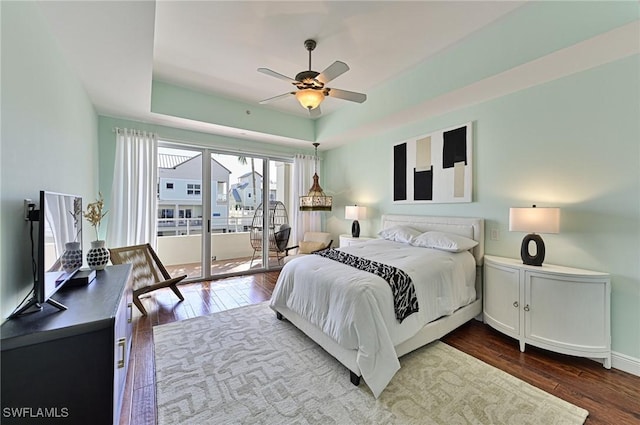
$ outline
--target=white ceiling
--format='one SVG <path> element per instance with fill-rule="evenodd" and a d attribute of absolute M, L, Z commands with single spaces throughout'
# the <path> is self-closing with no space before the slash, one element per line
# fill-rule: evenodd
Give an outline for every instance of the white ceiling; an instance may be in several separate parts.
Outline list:
<path fill-rule="evenodd" d="M 287 82 L 258 73 L 256 68 L 265 67 L 291 77 L 308 68 L 308 54 L 304 47 L 304 39 L 313 38 L 319 43 L 312 55 L 312 68 L 319 72 L 337 60 L 345 61 L 351 69 L 331 82 L 328 86 L 364 93 L 394 78 L 520 6 L 523 2 L 479 1 L 460 2 L 452 1 L 308 1 L 286 2 L 260 1 L 125 1 L 77 2 L 41 1 L 39 5 L 67 60 L 83 82 L 98 113 L 226 135 L 238 136 L 238 130 L 150 113 L 151 80 L 155 79 L 191 88 L 222 97 L 257 104 L 260 100 L 284 93 L 291 89 Z M 266 106 L 287 113 L 309 116 L 292 96 Z M 328 97 L 322 105 L 323 114 L 327 114 L 350 102 Z M 265 140 L 278 138 L 244 131 L 243 137 Z"/>
<path fill-rule="evenodd" d="M 154 78 L 251 103 L 291 91 L 291 86 L 286 82 L 258 73 L 256 68 L 265 67 L 290 77 L 308 68 L 308 55 L 303 42 L 310 38 L 317 41 L 317 47 L 312 53 L 312 69 L 320 72 L 337 60 L 347 63 L 351 69 L 331 82 L 330 86 L 364 93 L 389 80 L 517 7 L 517 3 L 503 2 L 348 2 L 157 2 L 153 64 Z M 268 106 L 287 112 L 309 116 L 292 96 Z M 346 101 L 329 98 L 322 105 L 323 112 L 327 113 L 340 107 Z"/>

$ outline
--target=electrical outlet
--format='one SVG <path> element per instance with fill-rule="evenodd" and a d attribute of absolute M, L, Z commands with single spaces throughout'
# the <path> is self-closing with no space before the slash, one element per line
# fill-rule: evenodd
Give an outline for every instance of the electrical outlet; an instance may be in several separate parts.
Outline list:
<path fill-rule="evenodd" d="M 34 204 L 32 203 L 34 202 L 30 199 L 24 199 L 24 219 L 25 221 L 29 221 L 29 217 L 30 205 Z"/>
<path fill-rule="evenodd" d="M 490 232 L 490 239 L 493 240 L 498 241 L 500 238 L 500 233 L 498 228 L 492 228 Z"/>

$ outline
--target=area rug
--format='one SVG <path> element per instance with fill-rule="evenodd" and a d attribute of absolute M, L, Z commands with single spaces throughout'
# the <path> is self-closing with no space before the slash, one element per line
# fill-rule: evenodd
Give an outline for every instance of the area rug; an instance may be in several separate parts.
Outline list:
<path fill-rule="evenodd" d="M 375 399 L 363 380 L 358 388 L 350 383 L 348 370 L 286 320 L 278 321 L 267 303 L 253 305 L 155 327 L 153 331 L 155 352 L 158 425 L 189 424 L 489 424 L 582 424 L 588 415 L 587 411 L 551 395 L 443 343 L 436 341 L 401 358 L 401 368 L 379 399 Z"/>

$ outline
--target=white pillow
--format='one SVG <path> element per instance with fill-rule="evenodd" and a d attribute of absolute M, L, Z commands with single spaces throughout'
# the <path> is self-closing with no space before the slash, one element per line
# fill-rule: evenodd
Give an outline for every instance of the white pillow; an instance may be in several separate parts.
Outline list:
<path fill-rule="evenodd" d="M 428 231 L 416 237 L 411 241 L 411 245 L 421 247 L 432 248 L 450 252 L 461 252 L 469 250 L 478 245 L 477 241 L 459 235 L 435 231 Z"/>
<path fill-rule="evenodd" d="M 401 225 L 397 225 L 382 230 L 377 234 L 384 239 L 404 243 L 410 243 L 416 236 L 420 235 L 420 231 L 410 227 Z"/>

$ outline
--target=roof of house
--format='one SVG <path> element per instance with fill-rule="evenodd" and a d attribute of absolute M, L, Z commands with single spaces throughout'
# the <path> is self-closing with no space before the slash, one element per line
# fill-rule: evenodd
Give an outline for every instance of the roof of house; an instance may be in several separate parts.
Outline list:
<path fill-rule="evenodd" d="M 173 154 L 162 153 L 158 153 L 158 167 L 168 169 L 174 169 L 183 164 L 193 159 L 201 156 L 201 154 L 196 155 L 191 157 L 189 156 Z M 222 168 L 227 171 L 231 174 L 232 172 L 218 161 L 211 157 L 211 161 L 216 163 Z"/>
<path fill-rule="evenodd" d="M 158 153 L 158 167 L 161 168 L 169 169 L 173 168 L 174 169 L 183 163 L 191 159 L 189 156 L 172 154 Z"/>
<path fill-rule="evenodd" d="M 243 200 L 235 187 L 231 192 L 233 197 L 236 202 L 240 202 Z"/>
<path fill-rule="evenodd" d="M 248 172 L 238 177 L 240 179 L 251 175 L 252 173 L 253 172 Z M 254 172 L 257 176 L 261 177 L 263 176 L 259 173 L 254 171 Z"/>

